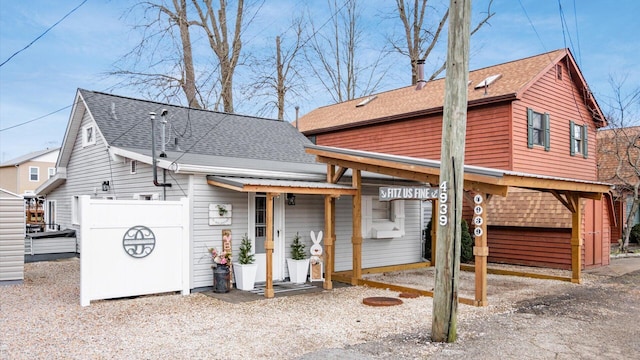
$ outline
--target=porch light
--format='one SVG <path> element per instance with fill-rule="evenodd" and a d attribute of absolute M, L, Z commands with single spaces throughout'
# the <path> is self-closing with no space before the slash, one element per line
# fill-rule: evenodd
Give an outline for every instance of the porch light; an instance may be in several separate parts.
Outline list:
<path fill-rule="evenodd" d="M 102 191 L 106 191 L 105 192 L 109 191 L 110 187 L 110 185 L 109 181 L 103 181 L 102 186 Z"/>
<path fill-rule="evenodd" d="M 293 206 L 295 205 L 295 195 L 290 193 L 287 193 L 286 195 L 287 203 L 288 205 Z"/>

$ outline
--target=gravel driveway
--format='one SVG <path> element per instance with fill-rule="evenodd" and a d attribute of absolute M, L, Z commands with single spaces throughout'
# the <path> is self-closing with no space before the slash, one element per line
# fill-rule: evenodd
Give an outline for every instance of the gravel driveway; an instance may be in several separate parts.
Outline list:
<path fill-rule="evenodd" d="M 640 272 L 617 277 L 586 275 L 584 285 L 553 281 L 489 275 L 489 306 L 482 308 L 460 305 L 458 309 L 459 340 L 454 344 L 435 344 L 430 342 L 432 298 L 403 299 L 403 305 L 383 308 L 362 305 L 362 298 L 374 296 L 397 296 L 397 292 L 361 287 L 345 287 L 323 292 L 232 304 L 198 293 L 186 296 L 171 294 L 92 302 L 90 307 L 79 306 L 79 259 L 25 264 L 25 284 L 0 287 L 0 359 L 146 359 L 169 358 L 307 359 L 460 358 L 527 358 L 536 359 L 559 358 L 640 358 L 638 324 L 640 320 Z"/>

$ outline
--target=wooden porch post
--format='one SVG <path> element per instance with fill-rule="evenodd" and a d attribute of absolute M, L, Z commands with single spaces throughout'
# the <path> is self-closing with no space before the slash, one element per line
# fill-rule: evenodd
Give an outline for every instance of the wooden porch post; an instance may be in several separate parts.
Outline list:
<path fill-rule="evenodd" d="M 336 198 L 332 196 L 331 201 L 331 236 L 333 245 L 331 251 L 331 263 L 330 267 L 331 271 L 335 271 L 335 253 L 336 245 L 335 245 L 337 240 L 336 237 L 335 227 L 336 221 L 335 222 L 336 216 Z"/>
<path fill-rule="evenodd" d="M 581 267 L 582 263 L 581 258 L 581 254 L 583 242 L 580 235 L 582 222 L 582 204 L 579 195 L 571 193 L 573 194 L 567 195 L 568 201 L 572 203 L 573 206 L 572 219 L 571 253 L 572 275 L 571 283 L 581 283 Z"/>
<path fill-rule="evenodd" d="M 266 238 L 265 242 L 266 258 L 266 285 L 264 295 L 267 298 L 274 298 L 273 279 L 273 252 L 274 248 L 273 231 L 273 199 L 275 194 L 267 193 L 266 196 Z"/>
<path fill-rule="evenodd" d="M 362 276 L 362 234 L 361 223 L 362 209 L 361 205 L 362 199 L 362 188 L 361 174 L 360 170 L 352 169 L 352 186 L 357 189 L 356 193 L 353 197 L 352 212 L 352 246 L 353 250 L 352 259 L 352 272 L 351 285 L 357 285 Z"/>
<path fill-rule="evenodd" d="M 475 257 L 475 301 L 477 306 L 488 306 L 487 295 L 487 259 L 489 251 L 487 240 L 487 212 L 486 205 L 489 199 L 487 194 L 477 194 L 474 198 L 474 217 L 473 221 L 474 235 L 477 228 L 481 230 L 481 236 L 475 236 L 475 245 L 473 249 L 473 253 Z M 477 210 L 478 206 L 481 213 L 477 215 Z"/>
<path fill-rule="evenodd" d="M 328 290 L 332 288 L 332 284 L 331 275 L 333 271 L 333 237 L 334 235 L 332 231 L 333 225 L 333 213 L 335 210 L 335 202 L 332 201 L 333 197 L 330 195 L 325 195 L 324 201 L 325 203 L 325 212 L 324 216 L 325 220 L 325 224 L 324 231 L 325 235 L 324 250 L 324 268 L 325 274 L 324 279 L 323 288 Z"/>

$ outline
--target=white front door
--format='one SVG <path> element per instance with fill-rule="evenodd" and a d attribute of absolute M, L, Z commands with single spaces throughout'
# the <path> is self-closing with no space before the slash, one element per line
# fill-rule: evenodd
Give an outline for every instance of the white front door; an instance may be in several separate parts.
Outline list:
<path fill-rule="evenodd" d="M 253 234 L 252 238 L 257 268 L 256 282 L 266 282 L 266 252 L 264 246 L 266 238 L 266 194 L 259 194 L 250 193 L 249 198 L 249 234 Z M 274 220 L 273 229 L 274 249 L 272 258 L 273 270 L 272 276 L 273 280 L 282 280 L 284 277 L 284 243 L 285 239 L 284 228 L 284 196 L 274 197 Z"/>

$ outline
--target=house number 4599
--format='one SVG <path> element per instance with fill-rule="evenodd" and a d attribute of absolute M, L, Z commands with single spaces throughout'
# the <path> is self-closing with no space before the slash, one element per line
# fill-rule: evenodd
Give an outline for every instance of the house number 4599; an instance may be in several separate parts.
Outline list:
<path fill-rule="evenodd" d="M 447 182 L 445 181 L 440 184 L 439 199 L 439 224 L 442 226 L 446 226 L 448 222 L 448 217 L 447 215 L 448 211 L 448 207 L 447 203 L 448 199 L 447 186 Z"/>

